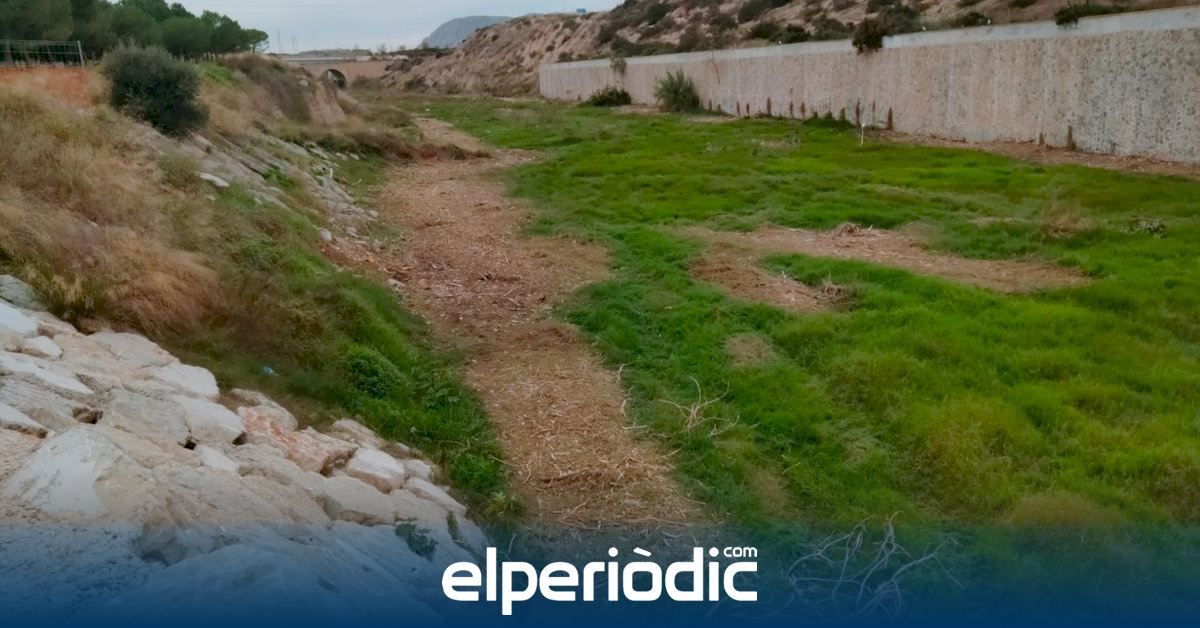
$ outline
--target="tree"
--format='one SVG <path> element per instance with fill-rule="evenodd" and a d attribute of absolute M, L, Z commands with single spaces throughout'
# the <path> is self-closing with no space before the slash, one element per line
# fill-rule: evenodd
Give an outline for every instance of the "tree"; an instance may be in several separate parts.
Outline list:
<path fill-rule="evenodd" d="M 247 29 L 243 31 L 243 37 L 239 49 L 244 50 L 250 50 L 258 52 L 266 49 L 269 37 L 266 32 L 256 29 Z"/>
<path fill-rule="evenodd" d="M 162 40 L 160 28 L 154 18 L 137 7 L 123 3 L 116 6 L 112 11 L 112 33 L 120 42 L 129 43 L 145 46 L 161 44 Z"/>
<path fill-rule="evenodd" d="M 209 51 L 212 32 L 208 25 L 194 17 L 172 17 L 161 23 L 161 31 L 163 46 L 174 55 L 187 58 L 194 57 Z"/>
<path fill-rule="evenodd" d="M 7 38 L 61 40 L 65 39 L 74 31 L 70 0 L 0 0 L 0 36 Z"/>

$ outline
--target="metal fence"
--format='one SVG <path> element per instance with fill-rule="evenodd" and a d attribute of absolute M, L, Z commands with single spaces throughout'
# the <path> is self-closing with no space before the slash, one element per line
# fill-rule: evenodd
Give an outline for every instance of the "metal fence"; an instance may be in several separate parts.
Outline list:
<path fill-rule="evenodd" d="M 45 65 L 64 66 L 79 66 L 84 64 L 85 60 L 80 41 L 51 41 L 0 39 L 0 65 L 7 66 Z"/>

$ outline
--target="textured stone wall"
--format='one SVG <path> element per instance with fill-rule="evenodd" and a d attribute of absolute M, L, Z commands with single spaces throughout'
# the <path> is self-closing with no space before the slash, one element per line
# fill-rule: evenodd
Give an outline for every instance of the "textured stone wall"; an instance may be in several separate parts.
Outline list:
<path fill-rule="evenodd" d="M 967 141 L 1041 141 L 1057 147 L 1073 144 L 1083 151 L 1200 163 L 1200 7 L 1087 18 L 1070 29 L 1046 22 L 913 34 L 887 38 L 882 51 L 858 55 L 848 41 L 810 43 L 750 49 L 714 51 L 628 59 L 623 76 L 606 60 L 551 64 L 540 69 L 540 92 L 545 98 L 578 101 L 607 85 L 623 85 L 638 103 L 654 103 L 654 84 L 667 72 L 681 69 L 694 80 L 705 106 L 741 117 L 765 114 L 796 118 L 828 113 L 885 128 L 889 118 L 897 131 Z"/>

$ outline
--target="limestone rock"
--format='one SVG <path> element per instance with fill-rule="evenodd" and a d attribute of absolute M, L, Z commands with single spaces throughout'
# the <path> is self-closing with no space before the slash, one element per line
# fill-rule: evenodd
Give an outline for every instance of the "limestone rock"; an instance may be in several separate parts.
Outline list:
<path fill-rule="evenodd" d="M 383 449 L 386 444 L 374 431 L 351 419 L 339 419 L 326 431 L 331 435 L 351 442 L 363 447 L 378 449 Z"/>
<path fill-rule="evenodd" d="M 37 299 L 30 287 L 24 282 L 11 275 L 0 275 L 0 298 L 13 306 L 29 310 L 41 310 L 45 308 Z"/>
<path fill-rule="evenodd" d="M 39 437 L 44 437 L 47 433 L 47 429 L 23 413 L 9 405 L 0 402 L 0 429 L 12 430 Z"/>
<path fill-rule="evenodd" d="M 223 189 L 228 188 L 230 184 L 226 180 L 209 173 L 201 172 L 197 174 L 198 178 L 209 183 L 219 189 Z"/>
<path fill-rule="evenodd" d="M 407 476 L 404 465 L 388 454 L 376 449 L 364 448 L 357 450 L 347 463 L 344 469 L 345 474 L 363 481 L 375 487 L 382 492 L 387 493 L 402 486 Z"/>
<path fill-rule="evenodd" d="M 99 424 L 123 430 L 145 438 L 181 445 L 186 445 L 191 434 L 191 429 L 179 404 L 122 389 L 117 389 L 109 394 L 103 405 L 105 409 Z"/>
<path fill-rule="evenodd" d="M 147 371 L 153 378 L 174 386 L 188 394 L 205 399 L 216 399 L 220 392 L 214 376 L 207 370 L 199 367 L 178 363 L 153 368 Z"/>
<path fill-rule="evenodd" d="M 49 338 L 45 336 L 37 336 L 23 341 L 20 348 L 21 353 L 51 360 L 56 360 L 62 356 L 62 349 Z"/>
<path fill-rule="evenodd" d="M 0 401 L 14 407 L 50 430 L 61 431 L 71 428 L 81 422 L 96 422 L 88 419 L 93 418 L 95 410 L 86 404 L 63 397 L 39 384 L 36 380 L 31 381 L 13 377 L 0 378 Z"/>
<path fill-rule="evenodd" d="M 227 445 L 238 439 L 245 431 L 242 418 L 220 405 L 212 402 L 183 395 L 174 395 L 170 397 L 183 411 L 182 416 L 189 429 L 193 442 L 218 446 Z"/>
<path fill-rule="evenodd" d="M 0 330 L 19 337 L 31 337 L 37 334 L 39 325 L 37 320 L 4 301 L 0 301 Z"/>
<path fill-rule="evenodd" d="M 432 480 L 433 468 L 427 463 L 418 459 L 402 459 L 400 461 L 409 476 L 416 477 L 428 481 Z"/>
<path fill-rule="evenodd" d="M 395 511 L 390 498 L 373 487 L 355 478 L 344 475 L 336 475 L 326 480 L 320 502 L 328 516 L 332 519 L 367 525 L 389 524 L 395 521 Z"/>
<path fill-rule="evenodd" d="M 298 488 L 313 499 L 320 499 L 324 492 L 325 477 L 315 472 L 305 470 L 283 456 L 283 451 L 272 447 L 261 445 L 248 444 L 232 448 L 227 454 L 237 465 L 240 475 L 260 476 L 279 484 Z"/>
<path fill-rule="evenodd" d="M 56 367 L 51 363 L 36 357 L 3 351 L 0 355 L 0 374 L 11 375 L 35 383 L 51 390 L 63 397 L 82 400 L 92 396 L 93 391 L 77 379 L 68 371 Z"/>
<path fill-rule="evenodd" d="M 0 487 L 0 497 L 14 500 L 51 515 L 96 520 L 116 515 L 166 516 L 165 509 L 156 509 L 160 504 L 152 496 L 154 481 L 151 473 L 145 464 L 164 464 L 170 459 L 150 442 L 106 427 L 82 425 L 51 437 L 27 462 Z"/>
<path fill-rule="evenodd" d="M 417 496 L 434 502 L 460 517 L 466 515 L 466 508 L 443 489 L 425 480 L 415 477 L 410 477 L 406 483 L 404 488 Z"/>
<path fill-rule="evenodd" d="M 299 432 L 285 431 L 266 415 L 259 413 L 246 413 L 244 421 L 247 433 L 246 442 L 274 447 L 282 451 L 286 457 L 305 470 L 327 475 L 351 457 L 357 448 L 354 444 L 319 433 L 309 428 Z"/>
<path fill-rule="evenodd" d="M 36 311 L 31 314 L 39 323 L 39 334 L 52 338 L 60 334 L 79 335 L 79 332 L 70 324 L 47 312 L 41 311 Z"/>
<path fill-rule="evenodd" d="M 238 465 L 222 452 L 212 447 L 205 445 L 198 445 L 195 450 L 199 457 L 202 465 L 213 469 L 236 474 L 240 471 Z"/>
<path fill-rule="evenodd" d="M 411 521 L 427 528 L 432 527 L 447 528 L 449 511 L 439 504 L 419 496 L 405 489 L 397 489 L 388 494 L 397 513 L 397 520 Z"/>
<path fill-rule="evenodd" d="M 134 369 L 160 367 L 169 365 L 179 362 L 176 358 L 153 342 L 138 334 L 111 332 L 100 332 L 88 336 L 92 341 L 105 348 L 121 362 Z"/>
<path fill-rule="evenodd" d="M 285 409 L 272 402 L 270 405 L 242 406 L 238 408 L 237 413 L 245 421 L 259 422 L 261 420 L 268 420 L 284 432 L 293 432 L 297 426 L 297 422 L 294 416 Z"/>
<path fill-rule="evenodd" d="M 89 337 L 73 331 L 69 333 L 61 333 L 53 336 L 54 342 L 62 349 L 63 355 L 55 362 L 58 366 L 71 372 L 93 390 L 102 392 L 125 386 L 130 386 L 140 381 L 137 374 L 125 367 L 112 352 Z M 171 386 L 159 382 L 158 387 L 165 391 L 174 390 Z"/>
<path fill-rule="evenodd" d="M 0 429 L 0 484 L 23 465 L 26 459 L 34 453 L 41 445 L 43 441 L 36 437 L 17 431 Z"/>

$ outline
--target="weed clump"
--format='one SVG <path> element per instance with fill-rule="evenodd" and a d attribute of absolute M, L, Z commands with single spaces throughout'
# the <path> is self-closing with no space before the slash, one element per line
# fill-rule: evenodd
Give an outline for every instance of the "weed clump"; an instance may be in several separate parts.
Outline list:
<path fill-rule="evenodd" d="M 888 33 L 886 28 L 880 19 L 872 18 L 867 18 L 862 21 L 855 30 L 852 42 L 853 46 L 857 49 L 860 54 L 881 49 L 883 46 L 883 39 Z"/>
<path fill-rule="evenodd" d="M 110 100 L 112 106 L 149 123 L 168 135 L 182 136 L 203 125 L 207 118 L 207 109 L 198 101 L 199 75 L 193 65 L 174 58 L 164 49 L 124 46 L 104 56 L 103 71 L 112 84 Z"/>
<path fill-rule="evenodd" d="M 700 100 L 695 88 L 694 82 L 681 71 L 668 73 L 665 77 L 659 80 L 655 90 L 655 95 L 660 105 L 665 111 L 680 112 L 694 111 L 700 109 Z"/>
<path fill-rule="evenodd" d="M 632 96 L 625 90 L 615 86 L 607 86 L 593 93 L 587 100 L 583 102 L 583 106 L 600 107 L 610 107 L 623 106 L 632 104 Z"/>
<path fill-rule="evenodd" d="M 1069 4 L 1055 13 L 1055 21 L 1057 25 L 1068 27 L 1078 25 L 1079 18 L 1106 15 L 1124 12 L 1128 10 L 1120 6 L 1096 4 L 1087 1 L 1082 4 Z"/>

